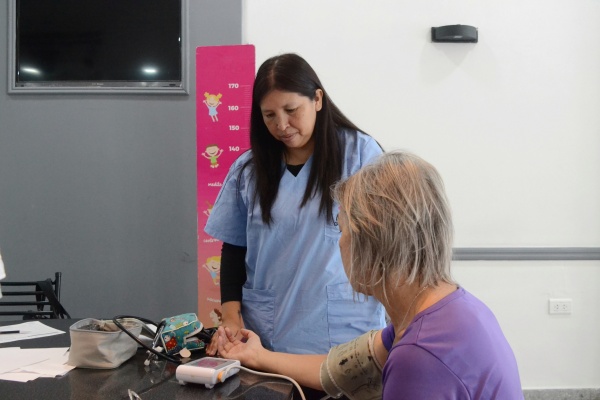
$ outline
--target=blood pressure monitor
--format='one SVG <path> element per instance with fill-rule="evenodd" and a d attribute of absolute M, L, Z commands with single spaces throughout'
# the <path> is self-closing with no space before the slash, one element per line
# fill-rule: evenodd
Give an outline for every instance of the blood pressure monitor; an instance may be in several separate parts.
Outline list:
<path fill-rule="evenodd" d="M 205 357 L 200 359 L 184 364 L 178 366 L 176 370 L 176 379 L 183 385 L 188 382 L 194 383 L 203 384 L 209 389 L 213 387 L 216 383 L 223 382 L 229 377 L 235 374 L 239 371 L 240 362 L 237 360 L 228 360 L 220 358 L 210 357 Z"/>

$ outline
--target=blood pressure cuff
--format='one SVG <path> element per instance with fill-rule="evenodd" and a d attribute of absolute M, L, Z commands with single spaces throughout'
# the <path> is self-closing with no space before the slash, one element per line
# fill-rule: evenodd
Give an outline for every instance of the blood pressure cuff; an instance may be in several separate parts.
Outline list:
<path fill-rule="evenodd" d="M 327 358 L 320 366 L 320 380 L 324 391 L 333 398 L 338 398 L 343 395 L 353 400 L 361 400 L 382 399 L 382 367 L 375 357 L 374 340 L 377 330 L 372 330 L 349 342 L 333 347 L 328 354 Z"/>

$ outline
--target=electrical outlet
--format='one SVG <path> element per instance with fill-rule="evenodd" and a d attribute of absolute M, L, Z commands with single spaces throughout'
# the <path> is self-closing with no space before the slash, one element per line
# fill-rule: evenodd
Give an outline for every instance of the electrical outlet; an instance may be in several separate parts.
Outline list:
<path fill-rule="evenodd" d="M 549 314 L 571 314 L 572 310 L 572 299 L 566 299 L 549 299 Z"/>

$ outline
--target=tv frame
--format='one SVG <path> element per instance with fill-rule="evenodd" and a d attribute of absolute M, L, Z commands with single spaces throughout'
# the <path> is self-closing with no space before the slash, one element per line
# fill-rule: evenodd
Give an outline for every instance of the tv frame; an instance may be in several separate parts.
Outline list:
<path fill-rule="evenodd" d="M 137 81 L 133 82 L 123 81 L 70 81 L 48 82 L 31 82 L 24 84 L 17 84 L 16 79 L 16 9 L 16 0 L 8 0 L 8 55 L 7 59 L 8 65 L 8 93 L 13 94 L 40 93 L 69 93 L 73 94 L 78 93 L 133 94 L 176 94 L 187 95 L 189 88 L 188 43 L 189 32 L 188 13 L 188 0 L 181 0 L 181 22 L 182 26 L 181 39 L 181 83 L 177 86 L 163 86 L 158 82 L 147 82 Z"/>

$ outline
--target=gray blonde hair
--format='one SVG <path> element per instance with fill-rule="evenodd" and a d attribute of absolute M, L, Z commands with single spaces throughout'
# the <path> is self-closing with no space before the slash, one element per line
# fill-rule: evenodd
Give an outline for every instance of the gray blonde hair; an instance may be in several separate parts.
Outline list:
<path fill-rule="evenodd" d="M 417 282 L 420 286 L 429 285 L 434 286 L 441 282 L 453 283 L 450 272 L 453 234 L 451 215 L 441 176 L 433 166 L 417 156 L 406 152 L 397 151 L 385 153 L 372 163 L 367 165 L 346 180 L 335 185 L 333 195 L 345 213 L 346 229 L 349 229 L 351 247 L 350 252 L 351 266 L 346 266 L 351 284 L 355 288 L 368 288 L 381 287 L 387 298 L 386 288 Z"/>

